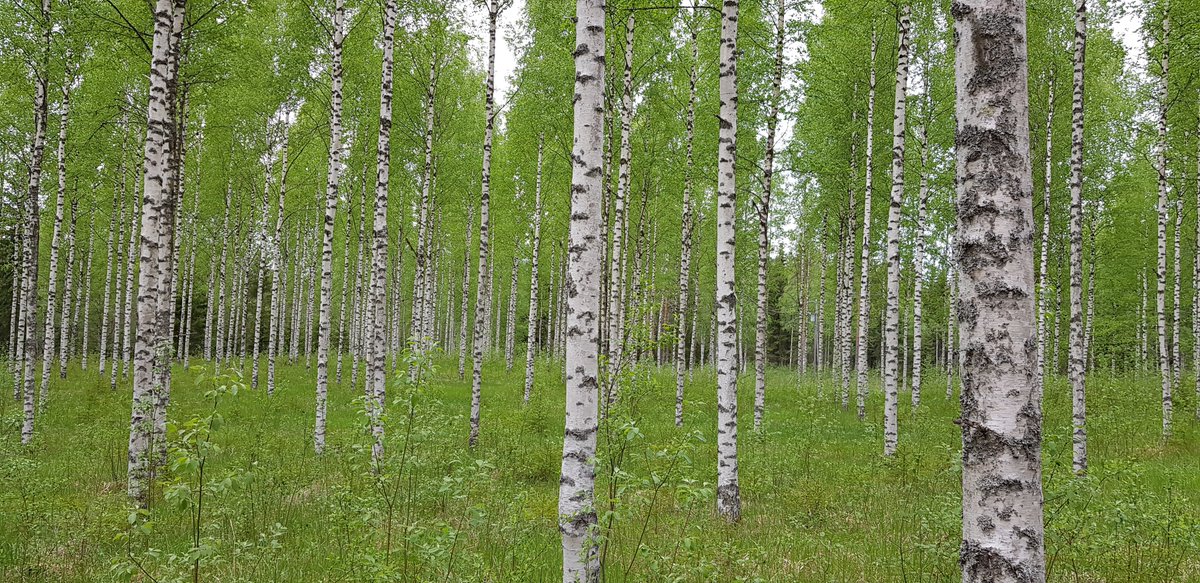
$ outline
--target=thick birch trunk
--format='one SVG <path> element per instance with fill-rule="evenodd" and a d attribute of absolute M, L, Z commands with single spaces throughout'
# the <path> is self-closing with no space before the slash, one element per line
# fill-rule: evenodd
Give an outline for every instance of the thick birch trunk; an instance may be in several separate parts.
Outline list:
<path fill-rule="evenodd" d="M 333 283 L 332 264 L 333 240 L 339 189 L 339 182 L 342 170 L 341 147 L 342 85 L 343 81 L 342 54 L 345 15 L 344 0 L 335 0 L 331 50 L 332 62 L 331 75 L 330 144 L 327 177 L 321 260 L 320 310 L 317 356 L 317 373 L 314 440 L 315 451 L 319 454 L 324 451 L 328 384 L 328 367 L 330 342 Z M 277 241 L 281 236 L 281 223 L 277 222 Z M 283 210 L 282 187 L 279 212 L 281 217 Z M 271 342 L 275 344 L 277 339 L 273 337 Z M 345 234 L 349 240 L 349 229 Z"/>
<path fill-rule="evenodd" d="M 1022 0 L 1002 4 L 981 0 L 965 0 L 955 7 L 957 114 L 956 145 L 959 222 L 955 251 L 959 274 L 963 351 L 972 356 L 964 360 L 961 418 L 963 446 L 963 513 L 960 558 L 964 582 L 1039 583 L 1045 580 L 1043 505 L 1041 478 L 1041 409 L 1036 374 L 1032 226 L 1032 183 L 1029 150 L 1025 6 Z M 1009 242 L 1001 247 L 991 241 Z"/>
<path fill-rule="evenodd" d="M 531 265 L 530 296 L 527 327 L 526 348 L 525 377 L 523 403 L 528 404 L 532 392 L 534 380 L 534 365 L 535 351 L 538 346 L 537 338 L 539 315 L 539 264 L 542 206 L 541 191 L 544 142 L 544 135 L 539 134 L 537 166 L 535 182 L 535 196 L 533 224 L 533 246 L 531 252 Z"/>
<path fill-rule="evenodd" d="M 481 392 L 483 359 L 492 299 L 490 288 L 492 282 L 489 274 L 491 165 L 494 122 L 495 63 L 497 22 L 500 12 L 508 5 L 506 0 L 489 0 L 487 7 L 489 20 L 487 68 L 485 91 L 485 116 L 481 189 L 479 255 L 478 276 L 479 286 L 477 296 L 473 351 L 472 394 L 470 417 L 469 446 L 474 447 L 478 440 L 480 425 Z"/>
<path fill-rule="evenodd" d="M 1071 206 L 1070 213 L 1070 342 L 1069 374 L 1072 391 L 1073 412 L 1072 417 L 1073 469 L 1076 474 L 1084 474 L 1087 469 L 1087 456 L 1085 378 L 1086 364 L 1085 332 L 1083 324 L 1083 286 L 1082 199 L 1083 165 L 1083 136 L 1084 58 L 1086 42 L 1086 0 L 1076 0 L 1074 42 L 1071 166 L 1070 185 Z M 1176 321 L 1179 312 L 1176 305 Z M 1176 236 L 1178 251 L 1178 230 Z M 1176 272 L 1178 283 L 1178 268 Z"/>
<path fill-rule="evenodd" d="M 897 362 L 900 300 L 900 222 L 904 193 L 904 160 L 906 129 L 906 109 L 908 78 L 908 63 L 910 16 L 911 7 L 905 2 L 900 9 L 898 50 L 894 105 L 892 160 L 892 184 L 890 200 L 887 252 L 888 262 L 887 300 L 884 351 L 885 404 L 884 409 L 884 456 L 894 456 L 898 439 L 898 397 L 899 371 Z"/>
<path fill-rule="evenodd" d="M 601 210 L 604 194 L 602 160 L 605 41 L 604 0 L 577 0 L 574 103 L 571 205 L 566 287 L 571 290 L 566 303 L 566 359 L 565 363 L 566 387 L 565 426 L 559 488 L 558 516 L 562 543 L 562 583 L 596 583 L 600 577 L 596 542 L 597 516 L 594 503 L 595 461 L 599 410 L 599 337 L 597 316 L 600 309 L 600 283 L 604 266 L 601 260 L 601 249 L 605 246 Z"/>

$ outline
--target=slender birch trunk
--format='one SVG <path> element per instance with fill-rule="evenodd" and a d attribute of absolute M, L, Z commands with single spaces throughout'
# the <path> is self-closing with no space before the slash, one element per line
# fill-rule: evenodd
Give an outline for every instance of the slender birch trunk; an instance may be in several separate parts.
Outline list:
<path fill-rule="evenodd" d="M 739 6 L 738 0 L 725 0 L 723 5 L 719 58 L 719 132 L 717 206 L 716 314 L 719 340 L 717 347 L 718 471 L 716 497 L 718 514 L 730 522 L 739 522 L 741 505 L 738 481 L 737 437 L 737 378 L 739 366 L 734 336 L 737 318 L 735 271 L 735 244 L 736 188 L 735 177 L 737 110 L 737 25 Z"/>
<path fill-rule="evenodd" d="M 347 197 L 347 205 L 344 235 L 345 242 L 343 251 L 342 272 L 342 284 L 340 292 L 338 326 L 338 343 L 336 363 L 335 382 L 340 385 L 342 381 L 342 370 L 343 356 L 348 348 L 353 352 L 352 339 L 348 345 L 347 332 L 347 318 L 353 319 L 353 309 L 347 314 L 347 292 L 353 286 L 351 266 L 349 262 L 349 256 L 351 245 L 352 219 L 354 215 L 352 206 L 353 194 Z M 284 329 L 281 324 L 281 334 Z M 281 319 L 285 317 L 282 313 Z"/>
<path fill-rule="evenodd" d="M 877 35 L 872 27 L 870 47 L 870 64 L 865 151 L 865 177 L 862 245 L 860 249 L 861 254 L 856 367 L 857 365 L 857 414 L 860 421 L 864 420 L 866 415 L 866 397 L 869 389 L 867 345 L 870 322 L 870 298 L 868 277 L 870 264 L 870 259 L 873 183 L 874 118 L 876 83 L 875 67 L 877 51 Z"/>
<path fill-rule="evenodd" d="M 544 143 L 544 135 L 539 133 L 537 166 L 535 182 L 535 196 L 533 224 L 533 245 L 531 253 L 531 265 L 530 298 L 527 327 L 525 384 L 524 388 L 523 403 L 528 404 L 532 392 L 534 380 L 534 364 L 535 352 L 538 348 L 539 294 L 539 264 L 542 206 L 541 192 Z"/>
<path fill-rule="evenodd" d="M 1041 479 L 1041 410 L 1033 350 L 1034 316 L 1032 182 L 1029 152 L 1025 2 L 996 3 L 985 0 L 965 0 L 955 8 L 957 115 L 956 143 L 959 225 L 955 244 L 963 309 L 959 314 L 965 352 L 961 420 L 963 444 L 963 513 L 960 558 L 964 582 L 1025 583 L 1045 581 L 1043 502 Z"/>
<path fill-rule="evenodd" d="M 947 353 L 946 364 L 946 397 L 948 401 L 953 398 L 955 374 L 958 368 L 959 341 L 957 324 L 958 320 L 958 306 L 960 298 L 958 291 L 958 283 L 959 277 L 956 264 L 952 261 L 947 274 L 949 293 L 949 315 L 947 323 L 947 336 L 946 347 Z M 954 242 L 955 237 L 952 236 L 950 248 L 954 261 L 957 261 L 957 253 L 952 250 L 956 249 Z"/>
<path fill-rule="evenodd" d="M 1086 407 L 1085 392 L 1085 333 L 1083 325 L 1082 213 L 1083 151 L 1083 137 L 1084 57 L 1086 42 L 1086 0 L 1076 0 L 1075 14 L 1072 119 L 1071 173 L 1070 178 L 1070 343 L 1069 374 L 1072 391 L 1073 412 L 1072 417 L 1073 469 L 1076 474 L 1084 474 L 1087 469 Z"/>
<path fill-rule="evenodd" d="M 924 122 L 919 132 L 921 173 L 919 187 L 914 252 L 914 279 L 912 328 L 913 332 L 911 405 L 914 410 L 920 407 L 923 366 L 923 286 L 925 274 L 925 221 L 929 189 L 928 184 L 928 125 L 930 121 L 930 92 L 928 79 L 929 71 L 927 66 L 923 73 L 926 80 L 924 93 L 926 114 Z"/>
<path fill-rule="evenodd" d="M 30 160 L 29 181 L 27 192 L 27 218 L 23 223 L 25 235 L 23 277 L 21 287 L 21 307 L 18 351 L 22 365 L 20 382 L 23 389 L 23 409 L 24 417 L 21 436 L 22 445 L 29 445 L 33 437 L 34 423 L 34 359 L 32 354 L 38 305 L 38 284 L 40 225 L 40 213 L 39 204 L 48 112 L 48 83 L 52 25 L 50 11 L 50 0 L 42 0 L 41 11 L 44 49 L 40 71 L 35 71 L 34 136 Z"/>
<path fill-rule="evenodd" d="M 512 368 L 515 337 L 515 321 L 516 315 L 519 268 L 519 261 L 514 253 L 511 275 L 506 318 L 505 339 L 505 363 L 507 372 L 511 372 Z"/>
<path fill-rule="evenodd" d="M 88 368 L 90 340 L 90 308 L 92 296 L 93 263 L 95 246 L 94 229 L 97 211 L 93 209 L 89 214 L 88 235 L 88 250 L 83 273 L 80 280 L 80 292 L 83 296 L 83 303 L 82 322 L 80 332 L 80 343 L 81 367 L 85 372 Z"/>
<path fill-rule="evenodd" d="M 217 273 L 217 308 L 216 315 L 214 368 L 222 361 L 225 354 L 226 301 L 227 278 L 226 273 L 227 257 L 230 237 L 226 236 L 229 232 L 231 200 L 232 194 L 232 183 L 227 181 L 224 203 L 224 211 L 221 232 L 221 249 L 219 261 L 216 267 Z"/>
<path fill-rule="evenodd" d="M 631 13 L 626 19 L 624 53 L 623 86 L 620 111 L 620 141 L 618 157 L 618 178 L 612 210 L 612 246 L 609 258 L 610 266 L 608 279 L 609 293 L 607 310 L 608 316 L 608 380 L 606 386 L 605 406 L 611 403 L 617 390 L 617 378 L 621 364 L 624 340 L 623 333 L 625 282 L 624 263 L 626 253 L 625 249 L 626 199 L 629 193 L 631 177 L 630 170 L 631 150 L 630 137 L 633 111 L 632 76 L 633 47 L 635 24 L 635 16 Z"/>
<path fill-rule="evenodd" d="M 689 45 L 691 53 L 691 65 L 689 69 L 689 88 L 687 112 L 685 120 L 686 134 L 685 142 L 686 160 L 682 206 L 680 262 L 679 273 L 679 297 L 676 321 L 676 327 L 679 338 L 676 343 L 676 394 L 675 423 L 678 428 L 683 426 L 684 380 L 684 369 L 686 365 L 684 355 L 685 344 L 684 337 L 685 308 L 688 304 L 693 231 L 692 188 L 692 178 L 694 170 L 694 152 L 696 89 L 699 63 L 697 33 L 695 26 L 689 25 L 690 36 Z M 693 343 L 695 340 L 695 320 L 693 316 Z"/>
<path fill-rule="evenodd" d="M 1174 206 L 1175 216 L 1175 222 L 1173 234 L 1174 245 L 1173 250 L 1173 270 L 1172 299 L 1173 312 L 1171 324 L 1171 332 L 1172 338 L 1171 347 L 1172 391 L 1178 391 L 1181 386 L 1180 378 L 1181 370 L 1180 336 L 1181 320 L 1180 316 L 1181 258 L 1181 249 L 1180 232 L 1182 228 L 1182 194 L 1176 197 Z"/>
<path fill-rule="evenodd" d="M 470 270 L 471 266 L 470 253 L 475 211 L 474 205 L 469 202 L 465 232 L 463 271 L 461 286 L 461 298 L 458 337 L 458 350 L 459 354 L 458 367 L 459 380 L 465 379 L 465 372 L 466 356 L 468 349 L 468 308 L 470 297 L 470 289 L 471 279 Z"/>
<path fill-rule="evenodd" d="M 67 181 L 66 170 L 66 146 L 70 93 L 64 90 L 62 96 L 57 151 L 57 164 L 58 186 L 55 198 L 55 217 L 52 232 L 49 259 L 49 274 L 47 288 L 47 299 L 43 338 L 41 382 L 38 399 L 38 410 L 44 410 L 48 396 L 50 378 L 56 339 L 55 325 L 58 296 L 59 260 L 59 250 L 64 211 Z"/>
<path fill-rule="evenodd" d="M 1037 355 L 1038 369 L 1036 373 L 1039 384 L 1043 384 L 1047 363 L 1047 344 L 1046 339 L 1047 299 L 1049 295 L 1048 262 L 1050 239 L 1051 195 L 1053 159 L 1052 141 L 1053 133 L 1055 75 L 1052 68 L 1048 88 L 1048 97 L 1046 122 L 1045 167 L 1043 187 L 1043 221 L 1042 225 L 1037 310 L 1037 326 L 1038 346 Z"/>
<path fill-rule="evenodd" d="M 335 0 L 331 49 L 332 63 L 331 74 L 330 143 L 322 244 L 319 331 L 317 354 L 317 373 L 314 438 L 314 448 L 318 454 L 323 453 L 325 444 L 326 409 L 328 386 L 328 368 L 331 322 L 333 282 L 332 267 L 333 240 L 338 198 L 340 176 L 342 171 L 341 148 L 342 85 L 343 81 L 342 54 L 345 14 L 344 0 Z M 277 220 L 277 241 L 282 236 L 281 223 Z M 279 212 L 282 218 L 283 206 L 282 187 Z M 273 335 L 272 344 L 276 344 L 276 339 Z M 349 228 L 345 234 L 349 240 Z M 272 373 L 274 361 L 272 357 Z"/>
<path fill-rule="evenodd" d="M 418 242 L 415 255 L 414 292 L 410 338 L 411 348 L 421 354 L 428 341 L 430 323 L 425 321 L 426 305 L 428 299 L 426 295 L 427 281 L 431 276 L 429 269 L 429 249 L 431 245 L 428 224 L 430 220 L 429 214 L 433 163 L 433 143 L 435 91 L 437 82 L 436 53 L 431 58 L 425 98 L 425 133 L 424 137 L 425 155 L 418 223 Z M 415 379 L 416 371 L 415 367 L 410 367 L 410 376 Z"/>
<path fill-rule="evenodd" d="M 900 295 L 900 222 L 904 193 L 904 160 L 906 129 L 906 104 L 907 100 L 910 15 L 911 8 L 906 2 L 900 7 L 899 24 L 899 33 L 894 106 L 892 160 L 892 184 L 890 200 L 887 253 L 888 257 L 888 273 L 884 352 L 885 405 L 884 410 L 884 456 L 894 456 L 898 439 L 898 346 Z"/>
<path fill-rule="evenodd" d="M 478 272 L 479 290 L 477 294 L 473 352 L 472 398 L 470 420 L 469 446 L 473 448 L 478 441 L 480 421 L 482 367 L 491 303 L 491 293 L 483 290 L 490 288 L 491 282 L 489 275 L 491 161 L 494 124 L 495 59 L 497 22 L 500 12 L 508 6 L 509 0 L 488 0 L 487 6 L 489 22 L 487 68 L 485 94 L 483 158 L 481 185 L 479 260 Z"/>
<path fill-rule="evenodd" d="M 257 257 L 254 319 L 253 342 L 250 354 L 252 360 L 251 389 L 257 390 L 259 384 L 261 333 L 262 329 L 263 293 L 268 265 L 271 242 L 268 237 L 268 225 L 270 205 L 269 196 L 273 180 L 272 169 L 274 162 L 273 150 L 274 146 L 273 140 L 268 140 L 266 161 L 264 165 L 264 182 L 261 201 L 261 215 L 256 234 L 257 243 L 252 251 Z M 273 395 L 273 389 L 268 392 Z M 286 159 L 283 164 L 286 168 Z"/>
<path fill-rule="evenodd" d="M 1169 52 L 1170 26 L 1169 14 L 1165 12 L 1162 23 L 1162 51 L 1160 59 L 1161 75 L 1159 91 L 1158 144 L 1157 158 L 1158 186 L 1158 239 L 1156 309 L 1157 314 L 1158 352 L 1159 367 L 1162 396 L 1162 431 L 1164 440 L 1172 435 L 1172 416 L 1173 410 L 1172 383 L 1167 346 L 1165 297 L 1168 200 L 1167 131 Z"/>
<path fill-rule="evenodd" d="M 597 515 L 594 503 L 595 459 L 598 426 L 599 380 L 599 337 L 597 315 L 600 310 L 600 282 L 604 269 L 600 250 L 605 246 L 601 210 L 604 193 L 602 163 L 604 74 L 605 56 L 605 16 L 603 0 L 577 0 L 575 63 L 574 135 L 568 260 L 566 288 L 572 289 L 566 301 L 565 363 L 566 389 L 565 426 L 559 488 L 558 516 L 562 543 L 562 583 L 595 583 L 601 578 L 596 541 Z"/>
<path fill-rule="evenodd" d="M 367 388 L 371 428 L 374 439 L 372 450 L 372 461 L 377 472 L 382 471 L 384 430 L 382 422 L 386 400 L 386 334 L 384 326 L 386 311 L 386 283 L 389 234 L 387 220 L 389 197 L 390 147 L 392 117 L 394 36 L 397 17 L 396 0 L 387 0 L 384 9 L 383 40 L 383 59 L 380 101 L 380 124 L 377 149 L 377 174 L 375 194 L 375 208 L 373 220 L 372 265 L 368 306 L 371 322 L 369 340 Z"/>
<path fill-rule="evenodd" d="M 131 359 L 132 338 L 135 325 L 133 318 L 134 292 L 136 288 L 135 281 L 135 273 L 139 267 L 138 241 L 142 226 L 140 214 L 137 210 L 137 201 L 144 200 L 144 169 L 139 166 L 134 199 L 131 203 L 129 233 L 127 249 L 125 297 L 123 303 L 123 313 L 121 325 L 121 342 L 122 376 L 128 376 Z M 116 379 L 115 373 L 111 380 L 112 387 L 115 388 Z"/>
<path fill-rule="evenodd" d="M 270 253 L 270 257 L 264 257 L 265 268 L 271 272 L 271 292 L 268 321 L 267 380 L 267 395 L 273 397 L 275 386 L 276 360 L 280 334 L 279 325 L 282 321 L 279 315 L 285 304 L 282 282 L 282 275 L 284 268 L 282 247 L 284 208 L 286 189 L 286 177 L 288 166 L 288 129 L 285 124 L 281 154 L 281 176 L 276 208 L 276 217 L 273 235 L 265 249 Z M 324 386 L 318 373 L 318 391 Z M 339 142 L 331 140 L 331 150 Z M 336 167 L 331 167 L 330 174 L 336 173 Z M 266 223 L 264 219 L 263 229 L 265 234 Z"/>
<path fill-rule="evenodd" d="M 1193 328 L 1194 340 L 1193 367 L 1196 372 L 1195 387 L 1197 402 L 1195 414 L 1197 419 L 1200 419 L 1200 254 L 1194 257 L 1193 286 L 1194 293 L 1193 306 Z M 1196 240 L 1200 247 L 1200 141 L 1197 145 L 1196 192 L 1197 224 L 1196 231 Z M 1094 242 L 1093 243 L 1093 267 L 1096 262 Z M 1200 136 L 1200 120 L 1198 118 L 1197 135 Z M 1092 236 L 1093 242 L 1095 235 L 1095 229 L 1093 228 Z M 1089 304 L 1093 303 L 1089 297 Z"/>
<path fill-rule="evenodd" d="M 67 366 L 71 341 L 72 301 L 74 289 L 74 274 L 76 270 L 76 229 L 78 205 L 78 198 L 74 198 L 71 202 L 70 217 L 67 236 L 68 248 L 63 290 L 62 309 L 59 331 L 60 335 L 59 346 L 59 375 L 61 379 L 66 379 Z M 49 355 L 45 355 L 44 359 L 49 361 Z"/>
<path fill-rule="evenodd" d="M 756 324 L 755 347 L 755 392 L 754 425 L 755 431 L 761 430 L 765 404 L 765 355 L 767 312 L 767 262 L 769 258 L 769 213 L 774 174 L 775 140 L 776 128 L 779 115 L 781 87 L 782 83 L 786 9 L 784 0 L 777 0 L 775 57 L 770 108 L 767 123 L 766 150 L 764 162 L 763 193 L 756 207 L 759 222 Z"/>

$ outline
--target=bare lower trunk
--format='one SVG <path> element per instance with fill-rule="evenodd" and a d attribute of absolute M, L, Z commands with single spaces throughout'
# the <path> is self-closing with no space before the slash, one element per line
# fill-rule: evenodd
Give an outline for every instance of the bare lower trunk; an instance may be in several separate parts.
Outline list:
<path fill-rule="evenodd" d="M 1002 4 L 981 0 L 965 0 L 955 6 L 956 138 L 959 226 L 955 244 L 956 261 L 959 268 L 962 340 L 965 354 L 961 408 L 962 448 L 962 541 L 960 559 L 964 583 L 1039 583 L 1045 580 L 1043 501 L 1041 481 L 1041 410 L 1036 370 L 1032 229 L 1032 183 L 1029 150 L 1025 6 L 1022 0 Z"/>
<path fill-rule="evenodd" d="M 535 351 L 538 345 L 537 337 L 539 314 L 539 285 L 538 274 L 540 246 L 542 205 L 541 192 L 544 136 L 539 135 L 537 169 L 535 184 L 535 196 L 531 261 L 530 299 L 527 325 L 525 375 L 523 402 L 528 403 L 532 392 L 534 379 L 534 363 Z"/>
<path fill-rule="evenodd" d="M 675 423 L 677 427 L 682 427 L 683 421 L 685 351 L 684 318 L 689 296 L 690 270 L 693 231 L 692 192 L 692 174 L 694 170 L 694 158 L 693 154 L 695 127 L 696 89 L 699 63 L 697 33 L 693 24 L 690 29 L 691 65 L 689 69 L 689 88 L 688 107 L 686 117 L 686 162 L 682 206 L 679 281 L 679 298 L 676 319 L 676 331 L 678 338 L 676 344 L 676 394 Z M 695 342 L 695 313 L 694 311 L 692 337 Z"/>
<path fill-rule="evenodd" d="M 461 297 L 459 327 L 459 356 L 458 373 L 460 380 L 464 379 L 466 358 L 468 347 L 468 309 L 470 297 L 470 286 L 471 282 L 470 271 L 471 266 L 470 255 L 472 233 L 474 226 L 474 205 L 469 203 L 465 232 L 465 237 L 463 267 L 461 287 Z"/>
<path fill-rule="evenodd" d="M 730 523 L 740 521 L 741 503 L 738 480 L 737 433 L 737 378 L 739 367 L 735 342 L 737 319 L 735 272 L 735 246 L 736 188 L 735 177 L 737 110 L 737 28 L 739 0 L 724 0 L 719 54 L 719 140 L 718 155 L 716 272 L 717 332 L 717 374 L 718 472 L 716 490 L 717 513 Z"/>
<path fill-rule="evenodd" d="M 512 371 L 515 336 L 515 321 L 516 315 L 519 268 L 519 261 L 514 253 L 508 298 L 505 333 L 505 363 L 507 373 Z"/>
<path fill-rule="evenodd" d="M 870 299 L 868 279 L 870 263 L 870 248 L 871 244 L 870 231 L 872 217 L 873 175 L 873 151 L 875 92 L 876 87 L 875 64 L 877 49 L 877 36 L 872 28 L 870 51 L 871 66 L 869 76 L 869 85 L 865 150 L 866 159 L 865 168 L 864 208 L 862 243 L 860 249 L 861 254 L 857 346 L 857 413 L 860 421 L 865 419 L 865 401 L 869 389 L 868 374 L 867 338 L 870 322 Z"/>
<path fill-rule="evenodd" d="M 58 136 L 57 159 L 58 186 L 55 198 L 55 215 L 50 246 L 46 312 L 44 324 L 42 358 L 42 372 L 38 402 L 38 410 L 44 410 L 48 396 L 50 378 L 56 339 L 55 326 L 57 302 L 58 303 L 59 251 L 61 232 L 64 215 L 64 200 L 66 196 L 66 146 L 69 105 L 69 94 L 64 91 Z"/>
<path fill-rule="evenodd" d="M 59 331 L 60 335 L 59 344 L 59 375 L 62 380 L 66 378 L 69 349 L 71 345 L 72 300 L 73 298 L 74 274 L 76 270 L 76 219 L 78 208 L 78 198 L 71 201 L 71 209 L 67 235 L 68 249 L 65 273 L 62 309 Z M 49 355 L 45 355 L 45 359 L 49 360 Z"/>
<path fill-rule="evenodd" d="M 1084 56 L 1086 41 L 1086 0 L 1076 0 L 1074 42 L 1074 54 L 1070 193 L 1071 197 L 1070 222 L 1070 342 L 1069 374 L 1073 398 L 1072 433 L 1073 451 L 1073 468 L 1076 474 L 1084 474 L 1087 469 L 1087 455 L 1085 381 L 1086 364 L 1085 331 L 1083 325 L 1083 276 L 1082 263 L 1083 257 L 1082 226 L 1083 138 L 1084 123 L 1083 112 Z M 1176 249 L 1178 253 L 1178 229 L 1176 235 Z M 1178 321 L 1178 304 L 1176 303 L 1176 321 Z M 1178 285 L 1178 268 L 1176 280 Z"/>
<path fill-rule="evenodd" d="M 342 70 L 342 49 L 344 38 L 344 23 L 345 15 L 344 0 L 335 0 L 331 50 L 332 61 L 331 76 L 331 108 L 329 161 L 327 175 L 321 259 L 320 309 L 318 341 L 314 442 L 315 451 L 319 454 L 324 451 L 325 441 L 326 409 L 328 386 L 328 369 L 331 323 L 333 282 L 332 267 L 333 240 L 339 191 L 340 176 L 343 169 L 341 160 Z M 281 188 L 279 213 L 282 217 L 284 199 Z M 277 220 L 277 240 L 282 236 L 281 225 Z M 276 344 L 277 340 L 273 335 L 272 344 Z M 346 236 L 348 241 L 350 235 L 347 228 Z"/>
<path fill-rule="evenodd" d="M 1052 69 L 1048 86 L 1047 116 L 1045 129 L 1046 135 L 1044 163 L 1045 167 L 1043 187 L 1043 222 L 1042 222 L 1038 296 L 1036 304 L 1037 312 L 1037 381 L 1042 385 L 1047 367 L 1047 334 L 1046 325 L 1049 290 L 1048 265 L 1050 238 L 1051 194 L 1053 159 L 1052 140 L 1053 132 L 1055 76 Z"/>
<path fill-rule="evenodd" d="M 909 23 L 910 6 L 906 3 L 901 6 L 899 21 L 899 34 L 894 105 L 893 135 L 892 184 L 890 200 L 887 253 L 888 263 L 887 300 L 884 351 L 884 375 L 885 395 L 884 418 L 884 456 L 891 456 L 895 454 L 898 438 L 898 395 L 899 373 L 897 358 L 898 348 L 900 297 L 900 219 L 904 194 L 904 159 L 906 128 L 906 109 L 908 77 Z"/>
<path fill-rule="evenodd" d="M 1173 408 L 1171 375 L 1167 345 L 1165 293 L 1166 279 L 1166 262 L 1168 199 L 1167 140 L 1168 85 L 1169 57 L 1169 39 L 1170 25 L 1169 16 L 1164 15 L 1162 23 L 1162 51 L 1160 59 L 1161 73 L 1159 92 L 1159 104 L 1157 161 L 1158 183 L 1158 230 L 1157 281 L 1156 302 L 1159 370 L 1162 394 L 1162 432 L 1164 439 L 1171 437 Z"/>

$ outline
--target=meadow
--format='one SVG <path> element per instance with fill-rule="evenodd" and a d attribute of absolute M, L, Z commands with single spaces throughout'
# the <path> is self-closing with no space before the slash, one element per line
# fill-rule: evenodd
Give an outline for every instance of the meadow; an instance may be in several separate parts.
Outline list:
<path fill-rule="evenodd" d="M 124 496 L 130 389 L 126 379 L 114 393 L 94 369 L 51 382 L 50 399 L 30 448 L 19 445 L 20 405 L 7 397 L 0 399 L 0 580 L 7 582 L 176 581 L 264 582 L 273 581 L 555 581 L 561 577 L 557 506 L 563 403 L 561 363 L 541 359 L 532 402 L 522 405 L 523 371 L 492 360 L 484 370 L 482 432 L 479 447 L 467 449 L 470 383 L 458 379 L 456 362 L 433 362 L 417 384 L 402 374 L 390 375 L 385 467 L 371 468 L 366 420 L 348 371 L 330 391 L 328 450 L 319 457 L 312 448 L 313 372 L 301 363 L 280 366 L 275 396 L 240 386 L 236 373 L 217 375 L 200 367 L 174 370 L 168 464 L 157 476 L 149 510 L 132 509 Z M 715 516 L 715 380 L 711 369 L 697 369 L 687 385 L 684 428 L 674 427 L 674 371 L 644 367 L 629 372 L 601 430 L 597 462 L 598 537 L 605 581 L 935 582 L 961 580 L 957 565 L 961 514 L 957 398 L 946 399 L 946 377 L 927 373 L 921 406 L 913 411 L 907 393 L 901 396 L 900 449 L 894 460 L 882 457 L 882 396 L 875 378 L 865 423 L 841 408 L 833 378 L 774 368 L 768 374 L 767 410 L 762 432 L 752 431 L 753 376 L 744 376 L 739 392 L 742 523 L 729 526 Z M 1045 390 L 1044 461 L 1048 581 L 1079 582 L 1200 582 L 1200 426 L 1190 379 L 1185 378 L 1176 406 L 1175 436 L 1163 443 L 1157 378 L 1149 374 L 1117 376 L 1099 370 L 1088 379 L 1090 475 L 1078 479 L 1071 474 L 1070 393 L 1064 379 L 1051 378 Z"/>

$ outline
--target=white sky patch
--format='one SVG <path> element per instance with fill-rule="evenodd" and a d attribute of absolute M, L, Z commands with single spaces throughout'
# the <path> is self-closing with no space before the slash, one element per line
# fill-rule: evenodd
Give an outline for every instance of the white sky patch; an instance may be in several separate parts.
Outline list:
<path fill-rule="evenodd" d="M 508 32 L 517 26 L 525 11 L 524 0 L 512 0 L 511 5 L 502 12 L 499 19 L 496 43 L 495 78 L 496 100 L 498 107 L 507 101 L 517 67 L 518 55 L 515 48 L 506 38 Z M 487 54 L 488 13 L 486 7 L 481 4 L 472 3 L 467 11 L 471 36 L 470 44 L 472 51 L 477 57 L 477 61 L 482 71 Z"/>
<path fill-rule="evenodd" d="M 1143 22 L 1143 16 L 1139 10 L 1125 10 L 1113 21 L 1113 30 L 1114 34 L 1127 51 L 1125 64 L 1127 71 L 1140 75 L 1147 71 L 1147 57 L 1145 49 L 1146 44 L 1142 37 L 1141 30 Z"/>

